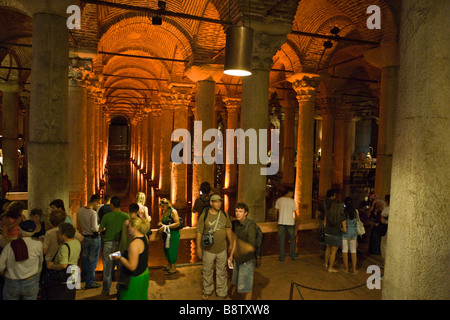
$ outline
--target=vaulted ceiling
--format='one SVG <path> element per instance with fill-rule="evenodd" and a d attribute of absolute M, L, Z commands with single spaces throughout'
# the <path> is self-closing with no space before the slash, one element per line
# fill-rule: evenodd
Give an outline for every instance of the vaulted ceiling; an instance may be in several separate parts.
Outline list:
<path fill-rule="evenodd" d="M 268 0 L 264 1 L 244 0 L 167 0 L 161 25 L 152 24 L 152 18 L 158 14 L 158 0 L 104 0 L 114 5 L 105 5 L 96 0 L 82 1 L 81 29 L 70 30 L 70 46 L 72 52 L 89 54 L 94 57 L 93 68 L 98 75 L 104 91 L 104 101 L 111 112 L 124 113 L 133 116 L 137 110 L 142 110 L 158 100 L 158 93 L 167 90 L 167 85 L 173 81 L 191 82 L 184 72 L 190 64 L 211 64 L 224 65 L 225 31 L 229 24 L 273 23 L 282 22 L 291 24 L 293 32 L 287 34 L 287 40 L 273 58 L 272 71 L 270 75 L 271 87 L 276 88 L 279 98 L 284 99 L 292 88 L 286 79 L 289 75 L 299 72 L 328 72 L 331 76 L 320 86 L 320 94 L 345 96 L 345 94 L 366 95 L 372 104 L 376 104 L 380 70 L 368 64 L 362 56 L 364 51 L 375 46 L 382 40 L 397 40 L 399 8 L 398 2 L 383 0 L 355 0 L 351 1 L 331 0 Z M 19 0 L 0 0 L 0 81 L 17 81 L 22 84 L 25 92 L 29 89 L 31 60 L 32 18 L 26 14 Z M 224 75 L 216 86 L 217 95 L 235 97 L 241 94 L 241 78 Z M 382 29 L 369 30 L 366 25 L 368 15 L 366 11 L 369 5 L 378 5 L 382 11 Z M 325 39 L 316 35 L 332 36 L 331 29 L 339 27 L 339 36 L 331 40 L 332 48 L 324 48 Z"/>

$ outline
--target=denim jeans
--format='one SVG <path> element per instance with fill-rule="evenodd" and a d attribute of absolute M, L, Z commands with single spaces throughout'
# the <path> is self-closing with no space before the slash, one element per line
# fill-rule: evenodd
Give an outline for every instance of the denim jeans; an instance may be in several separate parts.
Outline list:
<path fill-rule="evenodd" d="M 234 267 L 232 275 L 232 284 L 236 286 L 238 293 L 245 293 L 252 292 L 253 288 L 253 280 L 255 265 L 256 260 L 251 260 L 238 265 L 234 260 Z"/>
<path fill-rule="evenodd" d="M 119 243 L 118 241 L 106 241 L 103 245 L 102 257 L 103 259 L 103 286 L 102 293 L 108 295 L 109 295 L 112 280 L 114 273 L 114 269 L 117 265 L 117 270 L 119 267 L 118 260 L 113 261 L 108 257 L 112 253 L 118 251 Z"/>
<path fill-rule="evenodd" d="M 100 251 L 101 242 L 100 237 L 95 238 L 91 238 L 85 237 L 82 244 L 83 248 L 82 247 L 82 252 L 81 277 L 86 281 L 86 286 L 90 286 L 94 284 L 95 278 L 95 271 L 97 264 Z"/>
<path fill-rule="evenodd" d="M 31 279 L 17 280 L 13 280 L 5 277 L 5 281 L 3 293 L 3 300 L 37 300 L 37 296 L 39 291 L 39 275 L 34 275 Z"/>
<path fill-rule="evenodd" d="M 279 244 L 280 260 L 284 260 L 285 256 L 285 235 L 287 230 L 287 232 L 289 237 L 290 245 L 290 255 L 293 259 L 297 256 L 296 253 L 296 240 L 295 229 L 295 225 L 278 225 Z"/>

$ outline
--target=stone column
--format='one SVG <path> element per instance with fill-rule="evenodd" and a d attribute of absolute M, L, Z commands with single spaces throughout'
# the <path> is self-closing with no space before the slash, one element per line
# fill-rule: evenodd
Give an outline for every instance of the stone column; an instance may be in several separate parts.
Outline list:
<path fill-rule="evenodd" d="M 449 271 L 450 255 L 450 203 L 447 199 L 450 188 L 450 171 L 448 167 L 450 156 L 450 125 L 449 110 L 450 92 L 447 88 L 450 75 L 449 63 L 449 51 L 446 45 L 450 40 L 450 30 L 441 24 L 450 17 L 450 1 L 426 1 L 404 0 L 402 4 L 401 30 L 399 47 L 398 104 L 395 116 L 394 148 L 392 167 L 391 201 L 382 297 L 386 300 L 450 300 L 450 275 Z"/>
<path fill-rule="evenodd" d="M 194 120 L 201 122 L 202 128 L 201 132 L 194 132 L 194 135 L 203 135 L 207 129 L 215 128 L 214 116 L 215 106 L 215 84 L 223 76 L 223 72 L 222 68 L 216 65 L 192 65 L 186 71 L 186 75 L 193 81 L 197 83 L 195 98 Z M 209 182 L 213 187 L 214 183 L 214 164 L 205 163 L 203 156 L 203 149 L 212 142 L 202 140 L 201 150 L 194 145 L 194 150 L 192 162 L 193 177 L 192 186 L 192 204 L 194 204 L 196 198 L 199 196 L 200 186 L 202 182 Z"/>
<path fill-rule="evenodd" d="M 344 197 L 350 195 L 349 190 L 350 179 L 351 169 L 352 151 L 354 143 L 354 135 L 352 129 L 353 118 L 352 120 L 353 113 L 350 110 L 350 105 L 345 109 L 347 110 L 346 115 L 344 119 L 344 148 L 343 155 L 344 153 L 343 162 L 343 167 Z"/>
<path fill-rule="evenodd" d="M 250 129 L 259 133 L 259 129 L 263 129 L 268 130 L 269 120 L 268 116 L 270 71 L 273 61 L 273 56 L 276 52 L 286 40 L 286 35 L 273 35 L 261 32 L 256 29 L 253 42 L 253 56 L 252 75 L 242 79 L 243 86 L 242 90 L 241 121 L 241 128 L 244 132 Z M 267 177 L 261 174 L 261 169 L 266 166 L 258 160 L 256 164 L 249 164 L 249 143 L 247 140 L 245 151 L 246 155 L 245 164 L 239 164 L 238 193 L 238 201 L 246 203 L 249 208 L 249 218 L 257 222 L 265 221 L 266 209 L 266 185 Z M 258 154 L 260 152 L 258 145 Z M 252 181 L 251 185 L 248 181 Z"/>
<path fill-rule="evenodd" d="M 94 130 L 96 125 L 95 120 L 95 111 L 96 107 L 95 102 L 96 95 L 89 89 L 87 96 L 87 106 L 85 115 L 86 119 L 86 142 L 87 172 L 86 176 L 87 192 L 87 199 L 95 193 L 95 157 L 94 153 L 95 149 Z"/>
<path fill-rule="evenodd" d="M 333 114 L 336 103 L 336 98 L 328 98 L 324 101 L 325 105 L 322 109 L 321 107 L 322 115 L 322 131 L 321 154 L 320 164 L 319 187 L 319 193 L 318 195 L 320 199 L 326 198 L 326 194 L 328 190 L 332 188 L 333 160 L 333 142 L 334 122 L 334 118 Z"/>
<path fill-rule="evenodd" d="M 160 175 L 161 159 L 161 135 L 162 127 L 166 125 L 166 123 L 162 122 L 162 113 L 161 108 L 154 108 L 151 114 L 152 120 L 152 129 L 151 127 L 152 132 L 151 137 L 152 135 L 152 156 L 151 163 L 152 161 L 151 177 L 152 183 L 155 187 L 159 186 Z M 169 149 L 171 149 L 170 144 L 164 147 Z"/>
<path fill-rule="evenodd" d="M 87 94 L 86 90 L 83 86 L 84 70 L 83 66 L 78 64 L 81 62 L 73 58 L 69 71 L 69 119 L 68 123 L 69 135 L 69 147 L 70 151 L 69 164 L 69 189 L 71 200 L 74 197 L 79 199 L 78 206 L 81 206 L 87 203 L 87 183 L 86 179 L 87 175 L 87 120 L 86 116 L 87 108 Z"/>
<path fill-rule="evenodd" d="M 18 152 L 19 142 L 18 138 L 19 130 L 18 132 L 19 124 L 19 84 L 3 83 L 0 86 L 0 91 L 2 91 L 2 134 L 3 170 L 8 176 L 12 184 L 12 188 L 14 189 L 18 187 L 19 177 L 19 163 Z"/>
<path fill-rule="evenodd" d="M 68 6 L 72 4 L 79 4 L 79 1 L 65 0 L 47 0 L 43 1 L 25 0 L 21 2 L 33 18 L 33 48 L 31 74 L 30 139 L 29 143 L 28 174 L 28 208 L 40 207 L 47 211 L 50 202 L 55 199 L 62 199 L 67 206 L 69 201 L 68 172 L 68 80 L 67 82 L 69 55 L 69 30 L 66 24 L 68 15 L 66 11 Z M 48 220 L 46 215 L 44 221 Z"/>
<path fill-rule="evenodd" d="M 284 108 L 284 138 L 283 145 L 284 143 L 283 168 L 282 183 L 290 186 L 294 187 L 295 170 L 294 166 L 295 162 L 295 135 L 295 114 L 297 103 L 296 99 L 292 99 L 287 95 L 289 100 L 281 106 Z"/>
<path fill-rule="evenodd" d="M 312 195 L 313 173 L 314 141 L 314 111 L 316 91 L 322 76 L 316 74 L 300 73 L 291 76 L 287 80 L 292 83 L 293 88 L 297 93 L 297 99 L 299 103 L 298 132 L 296 169 L 295 196 L 295 200 L 297 204 L 298 216 L 299 219 L 311 219 L 312 215 Z"/>
<path fill-rule="evenodd" d="M 227 198 L 224 204 L 224 208 L 227 213 L 230 209 L 234 208 L 236 202 L 238 174 L 237 173 L 237 142 L 227 140 L 225 135 L 225 157 L 226 161 L 225 166 L 225 175 L 224 192 Z M 239 116 L 240 112 L 241 99 L 233 98 L 225 98 L 224 101 L 227 114 L 227 120 L 226 129 L 230 129 L 234 130 L 238 129 Z M 234 155 L 232 159 L 230 155 Z"/>
<path fill-rule="evenodd" d="M 174 113 L 172 103 L 172 99 L 169 92 L 165 92 L 160 93 L 161 111 L 161 122 L 165 124 L 161 128 L 161 140 L 160 145 L 162 146 L 160 149 L 160 170 L 159 189 L 159 193 L 160 197 L 170 198 L 171 182 L 171 147 L 172 145 L 171 140 L 171 136 L 173 129 L 173 123 Z"/>
<path fill-rule="evenodd" d="M 382 42 L 380 47 L 364 52 L 365 59 L 371 64 L 381 69 L 381 83 L 379 113 L 379 123 L 377 153 L 377 163 L 375 179 L 375 191 L 383 200 L 385 195 L 390 193 L 394 131 L 394 117 L 397 106 L 398 65 L 398 52 L 397 43 L 389 42 Z"/>
<path fill-rule="evenodd" d="M 183 129 L 188 130 L 188 110 L 191 99 L 192 90 L 194 85 L 193 84 L 179 83 L 171 83 L 168 88 L 171 92 L 172 102 L 174 110 L 174 130 L 179 129 Z M 172 162 L 172 170 L 171 199 L 173 206 L 181 211 L 180 214 L 186 208 L 187 204 L 187 164 L 183 162 L 179 164 Z M 191 152 L 190 146 L 185 144 L 185 152 Z M 185 137 L 183 142 L 186 143 L 186 137 Z M 183 140 L 180 138 L 177 142 Z"/>
<path fill-rule="evenodd" d="M 333 164 L 332 183 L 335 190 L 339 199 L 342 200 L 344 180 L 344 159 L 345 137 L 345 113 L 341 110 L 336 110 L 334 121 L 334 128 L 333 151 Z"/>

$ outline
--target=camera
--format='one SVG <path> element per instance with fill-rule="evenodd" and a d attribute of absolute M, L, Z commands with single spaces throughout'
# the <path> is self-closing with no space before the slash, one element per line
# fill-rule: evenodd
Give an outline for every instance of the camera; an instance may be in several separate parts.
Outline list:
<path fill-rule="evenodd" d="M 214 243 L 214 239 L 213 234 L 209 233 L 204 233 L 202 236 L 202 246 L 204 247 L 208 247 L 213 245 Z"/>

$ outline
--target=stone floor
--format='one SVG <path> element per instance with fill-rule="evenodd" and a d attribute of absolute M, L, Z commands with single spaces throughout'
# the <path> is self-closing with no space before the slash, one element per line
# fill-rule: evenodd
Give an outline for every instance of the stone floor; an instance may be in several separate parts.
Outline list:
<path fill-rule="evenodd" d="M 342 272 L 334 273 L 328 273 L 323 266 L 323 252 L 316 250 L 311 252 L 300 252 L 298 259 L 293 261 L 288 256 L 283 263 L 279 261 L 277 255 L 264 256 L 255 271 L 254 280 L 253 300 L 289 300 L 292 281 L 308 288 L 305 288 L 294 285 L 292 300 L 352 300 L 381 300 L 381 289 L 368 289 L 365 284 L 371 273 L 366 273 L 367 267 L 371 265 L 381 265 L 381 256 L 358 253 L 358 267 L 359 271 L 357 275 Z M 201 263 L 179 264 L 177 274 L 169 276 L 165 275 L 160 266 L 150 267 L 149 300 L 200 300 L 202 288 Z M 85 290 L 83 282 L 82 289 L 77 290 L 77 300 L 116 300 L 115 281 L 111 289 L 111 296 L 105 296 L 101 294 L 101 288 Z M 309 288 L 324 290 L 339 290 L 351 288 L 361 286 L 355 289 L 335 292 L 315 291 Z M 342 265 L 341 253 L 338 253 L 335 266 L 339 269 Z M 97 280 L 101 284 L 101 271 L 97 276 Z M 211 295 L 210 300 L 216 299 L 215 295 Z M 228 297 L 232 299 L 237 297 Z"/>

